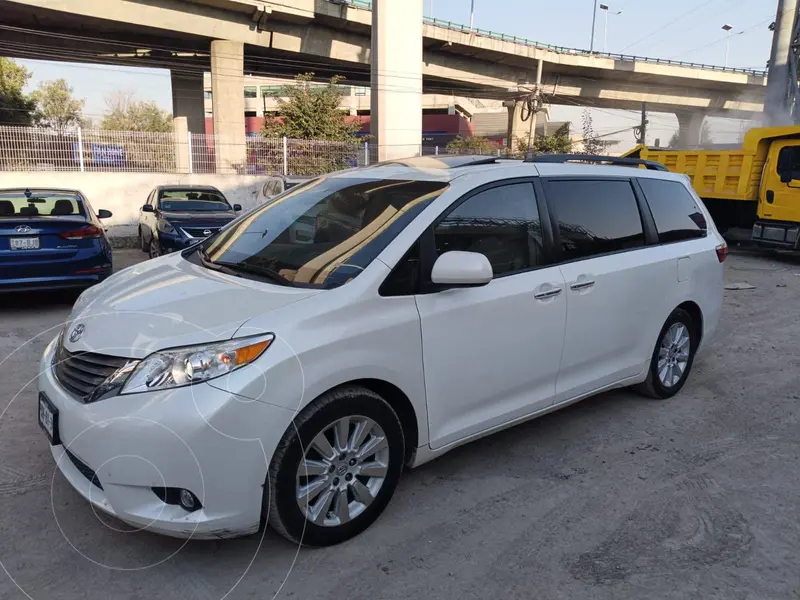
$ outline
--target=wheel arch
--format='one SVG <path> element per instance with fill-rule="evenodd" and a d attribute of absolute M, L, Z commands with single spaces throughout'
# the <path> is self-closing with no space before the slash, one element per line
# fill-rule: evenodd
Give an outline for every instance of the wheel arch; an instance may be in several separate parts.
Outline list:
<path fill-rule="evenodd" d="M 332 391 L 343 387 L 356 386 L 361 386 L 381 396 L 392 408 L 398 415 L 405 439 L 405 465 L 413 464 L 419 442 L 419 427 L 418 416 L 409 397 L 398 386 L 383 379 L 368 378 L 350 380 L 336 385 L 317 395 L 306 407 L 313 405 L 319 398 Z"/>
<path fill-rule="evenodd" d="M 685 301 L 675 308 L 683 310 L 689 314 L 692 320 L 697 338 L 697 346 L 699 346 L 702 340 L 703 334 L 703 316 L 702 311 L 698 304 L 693 301 Z"/>

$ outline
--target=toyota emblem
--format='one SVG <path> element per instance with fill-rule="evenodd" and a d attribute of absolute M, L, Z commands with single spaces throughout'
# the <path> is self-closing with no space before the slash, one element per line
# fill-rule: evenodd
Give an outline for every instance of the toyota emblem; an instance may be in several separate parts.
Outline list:
<path fill-rule="evenodd" d="M 210 236 L 212 232 L 208 229 L 207 229 L 203 231 L 203 235 L 206 236 Z"/>
<path fill-rule="evenodd" d="M 31 227 L 27 225 L 19 225 L 15 227 L 15 232 L 20 234 L 29 233 L 33 230 L 32 229 Z"/>
<path fill-rule="evenodd" d="M 85 329 L 85 324 L 77 324 L 72 330 L 69 336 L 69 341 L 73 343 L 77 342 L 81 337 Z"/>

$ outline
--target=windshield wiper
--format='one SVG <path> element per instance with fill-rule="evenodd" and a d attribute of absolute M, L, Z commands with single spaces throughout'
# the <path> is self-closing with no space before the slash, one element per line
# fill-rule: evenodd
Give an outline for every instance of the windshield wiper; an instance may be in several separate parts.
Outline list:
<path fill-rule="evenodd" d="M 261 278 L 265 278 L 286 286 L 296 287 L 294 283 L 274 270 L 266 267 L 250 265 L 245 263 L 219 262 L 210 260 L 209 256 L 206 250 L 202 246 L 199 250 L 202 264 L 208 268 L 222 272 L 230 275 L 239 276 L 243 274 L 254 275 Z"/>

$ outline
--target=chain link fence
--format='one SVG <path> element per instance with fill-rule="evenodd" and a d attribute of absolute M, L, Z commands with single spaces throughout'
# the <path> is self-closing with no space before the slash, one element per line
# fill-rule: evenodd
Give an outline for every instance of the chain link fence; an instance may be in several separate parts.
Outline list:
<path fill-rule="evenodd" d="M 243 142 L 226 140 L 211 134 L 188 134 L 110 131 L 78 128 L 66 131 L 44 128 L 0 126 L 0 171 L 150 172 L 173 173 L 219 173 L 308 176 L 372 164 L 378 161 L 378 148 L 366 141 L 340 142 L 265 137 L 258 135 L 247 135 Z"/>

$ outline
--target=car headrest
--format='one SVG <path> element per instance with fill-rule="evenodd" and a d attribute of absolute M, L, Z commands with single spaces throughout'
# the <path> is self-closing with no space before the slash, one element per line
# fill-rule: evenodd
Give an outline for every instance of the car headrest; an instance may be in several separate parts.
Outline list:
<path fill-rule="evenodd" d="M 38 208 L 35 206 L 26 206 L 20 208 L 20 216 L 38 216 L 39 214 Z"/>
<path fill-rule="evenodd" d="M 71 201 L 64 199 L 58 199 L 55 203 L 50 215 L 69 215 L 73 214 L 73 204 Z"/>
<path fill-rule="evenodd" d="M 0 200 L 0 216 L 10 216 L 14 215 L 15 211 L 14 205 L 11 201 L 7 200 Z"/>

